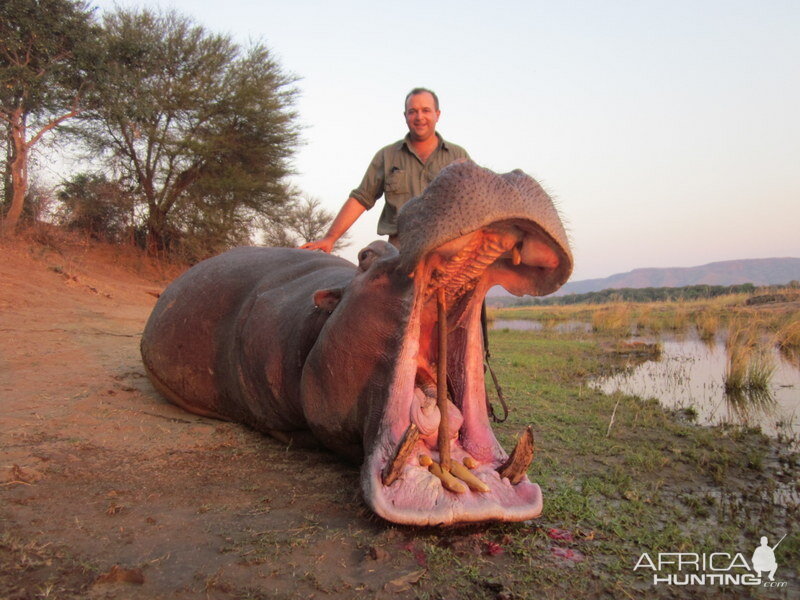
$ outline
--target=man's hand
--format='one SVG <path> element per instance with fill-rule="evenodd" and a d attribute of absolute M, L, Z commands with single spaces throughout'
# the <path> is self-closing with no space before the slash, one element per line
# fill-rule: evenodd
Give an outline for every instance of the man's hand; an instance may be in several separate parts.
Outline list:
<path fill-rule="evenodd" d="M 327 253 L 330 253 L 336 240 L 329 237 L 326 237 L 319 240 L 309 242 L 300 246 L 300 249 L 315 250 L 321 250 Z"/>
<path fill-rule="evenodd" d="M 351 197 L 344 204 L 334 220 L 325 236 L 321 239 L 304 244 L 299 248 L 311 250 L 321 250 L 327 253 L 331 252 L 335 243 L 349 228 L 366 209 L 359 201 Z"/>

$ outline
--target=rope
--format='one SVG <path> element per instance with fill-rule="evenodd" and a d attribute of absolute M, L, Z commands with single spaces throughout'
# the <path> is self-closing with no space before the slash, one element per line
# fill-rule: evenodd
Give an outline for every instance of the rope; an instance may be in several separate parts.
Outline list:
<path fill-rule="evenodd" d="M 481 322 L 484 346 L 484 369 L 489 371 L 494 384 L 497 395 L 503 409 L 503 418 L 498 418 L 487 394 L 486 400 L 487 410 L 492 419 L 496 423 L 500 423 L 506 421 L 509 413 L 509 409 L 499 382 L 489 362 L 490 357 L 488 335 L 488 328 L 486 306 L 485 300 L 481 309 Z"/>

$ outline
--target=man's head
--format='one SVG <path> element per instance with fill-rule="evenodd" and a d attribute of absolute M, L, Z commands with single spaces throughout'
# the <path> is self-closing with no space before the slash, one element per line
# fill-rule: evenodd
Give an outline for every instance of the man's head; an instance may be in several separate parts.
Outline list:
<path fill-rule="evenodd" d="M 411 136 L 414 141 L 425 141 L 435 134 L 435 130 L 440 114 L 438 98 L 433 91 L 423 88 L 413 88 L 406 98 L 404 115 Z"/>

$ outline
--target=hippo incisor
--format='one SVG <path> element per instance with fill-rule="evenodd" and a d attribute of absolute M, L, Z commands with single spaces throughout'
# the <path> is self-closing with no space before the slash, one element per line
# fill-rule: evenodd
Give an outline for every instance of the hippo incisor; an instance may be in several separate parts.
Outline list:
<path fill-rule="evenodd" d="M 497 283 L 513 294 L 545 295 L 558 289 L 571 274 L 572 258 L 564 228 L 550 198 L 534 180 L 519 170 L 501 176 L 467 161 L 446 167 L 422 195 L 408 202 L 399 213 L 398 249 L 382 241 L 374 242 L 359 253 L 359 266 L 325 253 L 297 249 L 245 247 L 232 250 L 192 267 L 165 290 L 155 307 L 143 335 L 141 349 L 147 373 L 158 390 L 172 402 L 194 413 L 242 423 L 284 441 L 311 435 L 329 449 L 361 464 L 361 483 L 364 500 L 379 516 L 401 524 L 434 525 L 491 520 L 514 521 L 534 518 L 542 512 L 541 488 L 528 480 L 526 473 L 533 452 L 529 428 L 509 458 L 492 433 L 485 395 L 481 306 L 487 291 Z"/>

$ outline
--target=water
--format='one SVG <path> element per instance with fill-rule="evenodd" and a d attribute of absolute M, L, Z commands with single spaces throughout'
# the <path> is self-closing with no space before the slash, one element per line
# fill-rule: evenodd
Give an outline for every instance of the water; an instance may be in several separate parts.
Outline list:
<path fill-rule="evenodd" d="M 591 323 L 580 321 L 559 321 L 545 324 L 541 321 L 526 319 L 496 319 L 490 323 L 491 329 L 498 330 L 508 329 L 512 330 L 535 331 L 541 331 L 547 328 L 551 329 L 560 333 L 591 332 L 592 328 Z"/>
<path fill-rule="evenodd" d="M 706 345 L 693 334 L 682 338 L 664 338 L 660 340 L 663 350 L 660 359 L 647 361 L 618 374 L 593 380 L 589 384 L 609 394 L 617 391 L 645 398 L 657 398 L 666 408 L 677 409 L 691 408 L 697 413 L 697 423 L 708 425 L 733 424 L 760 427 L 765 434 L 773 436 L 782 433 L 797 439 L 800 435 L 800 369 L 783 359 L 777 350 L 770 351 L 776 368 L 768 391 L 757 393 L 726 394 L 724 387 L 724 376 L 727 360 L 724 341 L 718 340 Z"/>
<path fill-rule="evenodd" d="M 542 321 L 523 319 L 496 319 L 490 323 L 491 329 L 498 330 L 508 329 L 512 330 L 533 331 L 540 331 L 544 329 Z"/>
<path fill-rule="evenodd" d="M 710 343 L 705 343 L 693 332 L 684 336 L 665 336 L 658 340 L 662 346 L 662 353 L 659 359 L 644 362 L 612 376 L 598 378 L 589 382 L 591 386 L 610 394 L 616 391 L 645 398 L 657 398 L 664 407 L 672 409 L 693 409 L 697 415 L 697 422 L 706 425 L 732 424 L 760 427 L 763 432 L 774 437 L 781 433 L 793 439 L 800 439 L 800 368 L 785 360 L 777 350 L 771 349 L 771 358 L 776 367 L 768 392 L 727 394 L 724 388 L 724 377 L 727 361 L 723 336 Z M 549 328 L 564 333 L 589 332 L 593 329 L 590 323 L 577 321 L 559 322 L 546 325 L 539 321 L 520 319 L 495 319 L 492 324 L 492 329 L 539 331 Z"/>

